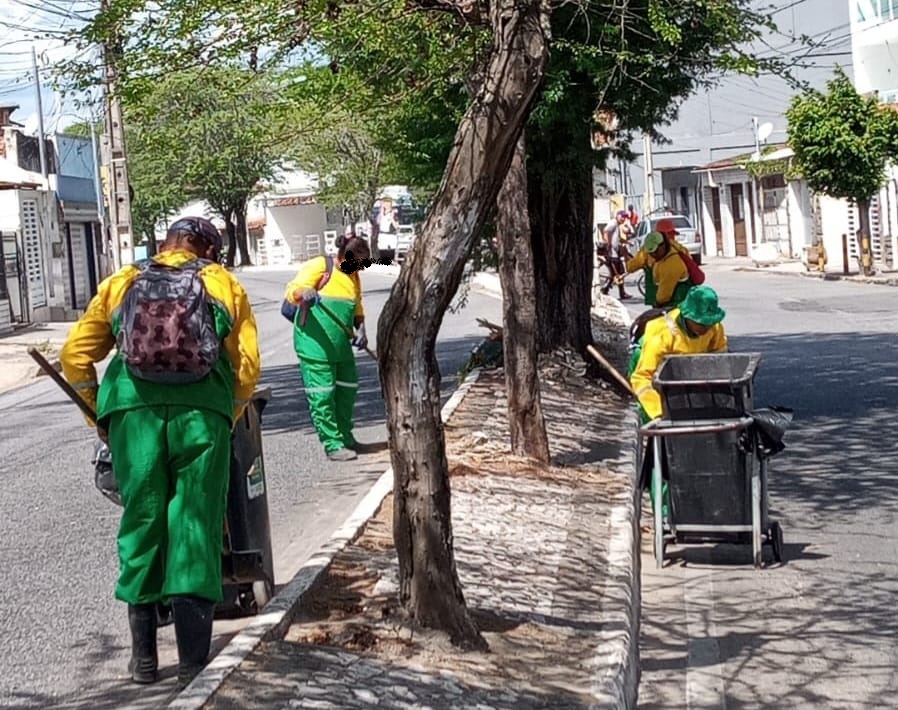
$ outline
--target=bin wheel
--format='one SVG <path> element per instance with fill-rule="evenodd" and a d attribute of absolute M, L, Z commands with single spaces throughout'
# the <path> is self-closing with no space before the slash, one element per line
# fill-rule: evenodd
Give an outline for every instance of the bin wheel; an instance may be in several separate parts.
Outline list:
<path fill-rule="evenodd" d="M 258 613 L 264 608 L 264 606 L 270 601 L 272 594 L 271 584 L 266 580 L 258 580 L 252 583 L 252 592 L 256 607 Z"/>
<path fill-rule="evenodd" d="M 784 559 L 784 539 L 782 529 L 778 522 L 771 523 L 770 536 L 774 560 L 778 563 L 782 563 Z"/>

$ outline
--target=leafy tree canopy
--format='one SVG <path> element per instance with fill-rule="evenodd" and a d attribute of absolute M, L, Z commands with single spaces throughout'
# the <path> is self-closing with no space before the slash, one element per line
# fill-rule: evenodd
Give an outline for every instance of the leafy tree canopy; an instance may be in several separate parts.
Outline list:
<path fill-rule="evenodd" d="M 794 152 L 797 167 L 813 190 L 838 198 L 847 198 L 861 203 L 869 201 L 885 181 L 886 161 L 898 157 L 898 113 L 892 108 L 879 104 L 875 98 L 860 96 L 842 69 L 837 69 L 834 78 L 828 83 L 826 93 L 814 89 L 794 98 L 787 112 L 788 126 L 788 141 Z"/>

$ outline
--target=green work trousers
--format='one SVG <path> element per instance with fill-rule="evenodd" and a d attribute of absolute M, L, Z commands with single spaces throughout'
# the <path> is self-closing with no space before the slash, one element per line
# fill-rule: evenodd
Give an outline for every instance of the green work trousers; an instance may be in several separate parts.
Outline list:
<path fill-rule="evenodd" d="M 222 599 L 221 561 L 223 542 L 223 528 L 230 467 L 231 431 L 229 420 L 220 414 L 180 405 L 144 407 L 111 413 L 108 424 L 109 444 L 124 505 L 118 536 L 120 572 L 115 597 L 130 604 L 154 603 L 173 596 L 192 595 L 215 601 Z"/>
<path fill-rule="evenodd" d="M 313 423 L 326 452 L 355 446 L 352 421 L 358 385 L 358 377 L 355 359 L 331 362 L 301 358 L 300 369 Z"/>

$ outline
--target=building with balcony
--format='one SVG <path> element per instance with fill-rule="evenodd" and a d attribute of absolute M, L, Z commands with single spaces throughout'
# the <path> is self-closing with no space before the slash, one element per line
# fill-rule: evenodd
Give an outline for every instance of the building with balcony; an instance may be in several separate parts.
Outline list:
<path fill-rule="evenodd" d="M 898 103 L 898 0 L 849 0 L 851 47 L 855 86 L 860 93 L 877 93 L 882 101 L 889 103 Z"/>

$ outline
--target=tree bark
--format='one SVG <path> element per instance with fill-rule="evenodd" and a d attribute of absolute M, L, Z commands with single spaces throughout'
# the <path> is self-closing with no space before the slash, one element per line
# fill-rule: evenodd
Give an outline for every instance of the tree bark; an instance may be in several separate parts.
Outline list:
<path fill-rule="evenodd" d="M 591 306 L 591 289 L 593 265 L 592 252 L 592 205 L 593 199 L 592 176 L 589 168 L 583 168 L 581 174 L 571 175 L 561 183 L 544 186 L 536 175 L 529 174 L 529 195 L 537 312 L 539 352 L 549 352 L 560 347 L 571 347 L 582 353 L 592 341 Z"/>
<path fill-rule="evenodd" d="M 483 649 L 487 645 L 468 614 L 456 569 L 452 541 L 449 479 L 443 427 L 440 415 L 440 377 L 434 346 L 442 319 L 461 281 L 465 260 L 495 202 L 517 142 L 540 86 L 548 55 L 548 4 L 540 0 L 500 0 L 491 4 L 490 15 L 493 34 L 486 79 L 460 124 L 439 191 L 423 225 L 422 234 L 400 275 L 380 318 L 378 335 L 381 375 L 385 391 L 387 421 L 395 483 L 394 539 L 399 562 L 400 602 L 421 625 L 447 632 L 452 642 L 461 647 Z"/>
<path fill-rule="evenodd" d="M 874 271 L 872 264 L 873 258 L 871 243 L 870 214 L 870 201 L 857 201 L 859 220 L 859 229 L 857 235 L 857 240 L 859 264 L 859 268 L 861 273 L 866 276 L 873 275 Z"/>
<path fill-rule="evenodd" d="M 549 446 L 539 391 L 538 364 L 538 346 L 535 284 L 531 242 L 529 214 L 527 207 L 527 178 L 525 162 L 525 141 L 523 132 L 518 141 L 509 169 L 497 198 L 498 216 L 497 222 L 499 257 L 499 273 L 503 296 L 503 351 L 511 450 L 516 455 L 529 456 L 545 464 L 550 460 Z"/>
<path fill-rule="evenodd" d="M 237 243 L 235 227 L 231 218 L 232 214 L 230 210 L 221 211 L 225 221 L 225 227 L 228 238 L 228 249 L 226 257 L 226 265 L 229 269 L 234 267 L 237 253 Z"/>
<path fill-rule="evenodd" d="M 252 266 L 252 261 L 248 247 L 248 239 L 246 223 L 246 201 L 240 205 L 234 208 L 234 213 L 237 223 L 235 229 L 235 234 L 241 259 L 241 266 Z"/>

